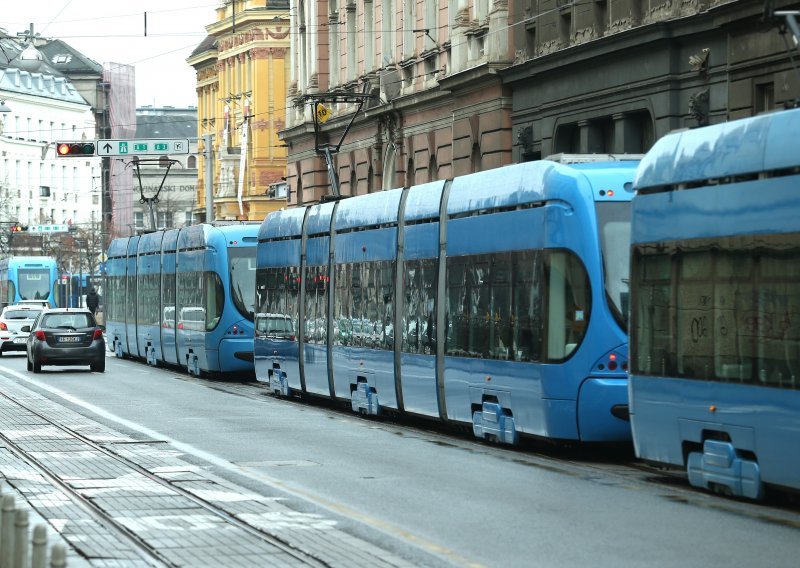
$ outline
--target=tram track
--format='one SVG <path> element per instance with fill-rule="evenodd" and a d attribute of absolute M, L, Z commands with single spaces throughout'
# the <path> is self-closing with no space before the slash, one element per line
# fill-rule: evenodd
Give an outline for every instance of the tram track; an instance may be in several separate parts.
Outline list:
<path fill-rule="evenodd" d="M 79 442 L 92 450 L 145 477 L 149 480 L 191 502 L 206 512 L 218 518 L 288 556 L 306 566 L 325 568 L 331 566 L 320 558 L 298 548 L 279 538 L 245 522 L 211 502 L 183 488 L 167 479 L 155 475 L 133 461 L 90 439 L 78 432 L 55 422 L 25 403 L 10 397 L 4 393 L 0 393 L 0 397 L 13 402 L 16 406 L 21 407 L 52 428 Z M 57 475 L 30 451 L 27 450 L 0 431 L 0 441 L 14 456 L 27 462 L 49 483 L 68 495 L 71 501 L 85 513 L 111 531 L 119 538 L 137 550 L 143 561 L 152 566 L 177 566 L 182 565 L 171 561 L 154 546 L 101 507 L 92 499 L 85 496 L 72 485 Z"/>
<path fill-rule="evenodd" d="M 301 397 L 281 398 L 270 393 L 262 383 L 212 380 L 188 376 L 176 378 L 189 380 L 229 394 L 262 401 L 273 400 L 303 408 L 311 407 L 333 413 L 337 418 L 350 420 L 368 427 L 386 430 L 396 435 L 417 437 L 431 443 L 487 455 L 521 465 L 554 472 L 597 484 L 625 487 L 635 490 L 643 486 L 653 488 L 667 501 L 717 510 L 800 530 L 800 500 L 777 497 L 763 503 L 715 495 L 690 486 L 683 471 L 658 467 L 639 460 L 633 455 L 633 450 L 623 445 L 559 444 L 526 438 L 519 446 L 513 447 L 490 443 L 473 438 L 470 431 L 429 421 L 422 418 L 388 414 L 378 419 L 352 413 L 345 405 L 312 397 L 310 401 Z"/>

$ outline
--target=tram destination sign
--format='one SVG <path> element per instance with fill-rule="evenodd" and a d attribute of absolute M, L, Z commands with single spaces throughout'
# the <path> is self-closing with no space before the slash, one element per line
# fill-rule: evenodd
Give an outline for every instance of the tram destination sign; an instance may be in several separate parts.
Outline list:
<path fill-rule="evenodd" d="M 126 156 L 188 154 L 189 152 L 189 139 L 143 139 L 131 140 L 109 139 L 97 140 L 96 151 L 98 156 Z"/>

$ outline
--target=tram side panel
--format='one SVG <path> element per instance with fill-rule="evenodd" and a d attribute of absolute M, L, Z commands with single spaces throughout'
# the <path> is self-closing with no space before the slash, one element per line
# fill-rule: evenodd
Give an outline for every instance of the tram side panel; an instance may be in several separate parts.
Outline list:
<path fill-rule="evenodd" d="M 439 221 L 407 226 L 404 232 L 404 264 L 397 269 L 402 271 L 401 280 L 404 289 L 399 292 L 398 301 L 402 301 L 403 314 L 400 325 L 401 342 L 400 351 L 400 370 L 404 410 L 413 413 L 433 417 L 440 416 L 438 397 L 436 360 L 437 348 L 437 331 L 436 327 L 438 276 Z"/>
<path fill-rule="evenodd" d="M 168 230 L 164 235 L 162 243 L 161 266 L 161 296 L 162 300 L 161 311 L 159 318 L 161 335 L 161 351 L 164 362 L 171 365 L 179 365 L 176 340 L 177 317 L 176 304 L 176 260 L 177 256 L 176 249 L 179 230 Z"/>
<path fill-rule="evenodd" d="M 127 268 L 126 273 L 126 295 L 125 340 L 122 344 L 123 354 L 135 357 L 139 357 L 139 353 L 137 343 L 137 296 L 138 292 L 137 287 L 137 253 L 140 236 L 132 236 L 128 241 L 126 264 Z"/>
<path fill-rule="evenodd" d="M 257 380 L 274 386 L 280 394 L 287 396 L 291 390 L 302 392 L 302 385 L 300 373 L 297 300 L 299 292 L 298 269 L 300 262 L 300 239 L 285 241 L 264 242 L 259 244 L 257 284 L 258 296 L 258 310 L 255 321 L 254 360 Z"/>
<path fill-rule="evenodd" d="M 127 246 L 128 238 L 114 239 L 109 246 L 106 264 L 106 283 L 105 320 L 107 343 L 107 348 L 115 353 L 118 357 L 122 357 L 124 351 L 123 347 L 126 343 L 126 318 L 127 314 L 126 293 L 127 280 L 126 276 L 127 268 Z"/>
<path fill-rule="evenodd" d="M 394 360 L 394 320 L 396 228 L 382 228 L 338 234 L 335 238 L 334 267 L 335 304 L 337 311 L 334 316 L 340 327 L 345 329 L 343 339 L 347 346 L 334 347 L 334 379 L 336 396 L 345 399 L 367 399 L 368 413 L 381 407 L 398 409 L 395 381 Z"/>
<path fill-rule="evenodd" d="M 330 243 L 330 237 L 326 235 L 306 238 L 306 260 L 302 277 L 304 281 L 301 286 L 304 318 L 302 323 L 303 361 L 303 370 L 306 392 L 326 397 L 332 396 L 329 381 L 328 350 L 328 295 L 330 291 L 330 276 L 328 271 Z"/>

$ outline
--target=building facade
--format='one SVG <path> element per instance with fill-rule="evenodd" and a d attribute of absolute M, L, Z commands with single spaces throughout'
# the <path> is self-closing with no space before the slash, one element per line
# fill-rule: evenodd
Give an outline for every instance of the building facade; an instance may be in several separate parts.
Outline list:
<path fill-rule="evenodd" d="M 790 3 L 741 0 L 694 1 L 675 3 L 668 0 L 601 2 L 516 1 L 513 19 L 523 24 L 514 28 L 515 63 L 499 73 L 513 90 L 514 162 L 540 158 L 556 153 L 643 153 L 660 137 L 674 129 L 695 127 L 744 117 L 779 108 L 800 96 L 800 85 L 784 40 L 778 30 L 783 20 L 770 18 L 764 7 L 777 9 Z"/>
<path fill-rule="evenodd" d="M 288 177 L 291 205 L 312 203 L 331 193 L 326 161 L 318 150 L 325 145 L 339 146 L 334 161 L 341 195 L 356 195 L 494 168 L 511 162 L 511 91 L 502 81 L 497 71 L 514 62 L 509 2 L 502 0 L 433 0 L 418 3 L 395 0 L 350 0 L 314 1 L 292 0 L 292 59 L 286 130 L 281 134 L 289 147 Z M 312 113 L 322 103 L 331 116 L 315 127 Z M 347 96 L 359 93 L 372 95 L 360 107 Z"/>
<path fill-rule="evenodd" d="M 0 66 L 0 100 L 4 100 L 9 112 L 0 113 L 0 220 L 6 230 L 11 224 L 26 226 L 66 225 L 88 229 L 99 224 L 101 217 L 101 162 L 97 157 L 61 158 L 56 156 L 55 141 L 94 141 L 96 122 L 91 106 L 80 94 L 68 78 L 44 63 L 38 71 L 31 72 L 16 66 L 12 55 L 10 63 Z M 14 40 L 0 38 L 5 54 L 17 54 L 21 48 Z"/>
<path fill-rule="evenodd" d="M 768 13 L 792 6 L 784 1 L 725 0 L 673 2 L 669 0 L 512 0 L 443 0 L 409 4 L 393 0 L 292 0 L 290 89 L 287 98 L 287 124 L 282 136 L 289 148 L 287 171 L 291 205 L 314 203 L 334 192 L 322 150 L 333 147 L 332 159 L 341 195 L 349 196 L 455 176 L 560 153 L 644 153 L 657 139 L 675 128 L 691 128 L 780 108 L 800 97 L 799 82 L 790 55 L 798 56 L 793 42 L 778 32 L 784 22 Z M 362 106 L 356 94 L 369 93 Z"/>
<path fill-rule="evenodd" d="M 133 188 L 134 200 L 132 233 L 148 229 L 158 229 L 189 226 L 194 222 L 193 214 L 196 208 L 198 172 L 197 163 L 197 108 L 153 107 L 142 107 L 136 109 L 136 139 L 188 139 L 189 154 L 140 157 L 133 165 Z M 150 203 L 153 207 L 154 227 L 151 218 Z"/>
<path fill-rule="evenodd" d="M 227 0 L 216 11 L 217 20 L 206 27 L 209 36 L 196 48 L 187 61 L 197 72 L 199 161 L 195 217 L 200 220 L 209 219 L 208 210 L 214 219 L 263 220 L 266 214 L 285 206 L 286 149 L 277 134 L 284 128 L 284 111 L 289 41 L 289 20 L 288 3 L 279 1 Z"/>

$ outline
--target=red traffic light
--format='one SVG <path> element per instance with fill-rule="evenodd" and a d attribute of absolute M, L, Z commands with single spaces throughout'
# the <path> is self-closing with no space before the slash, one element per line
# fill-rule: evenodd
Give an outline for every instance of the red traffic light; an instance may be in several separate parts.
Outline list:
<path fill-rule="evenodd" d="M 21 232 L 25 232 L 29 229 L 27 228 L 29 227 L 18 224 L 11 226 L 11 232 L 14 233 Z"/>
<path fill-rule="evenodd" d="M 56 153 L 57 157 L 83 157 L 95 155 L 95 142 L 56 142 Z"/>

